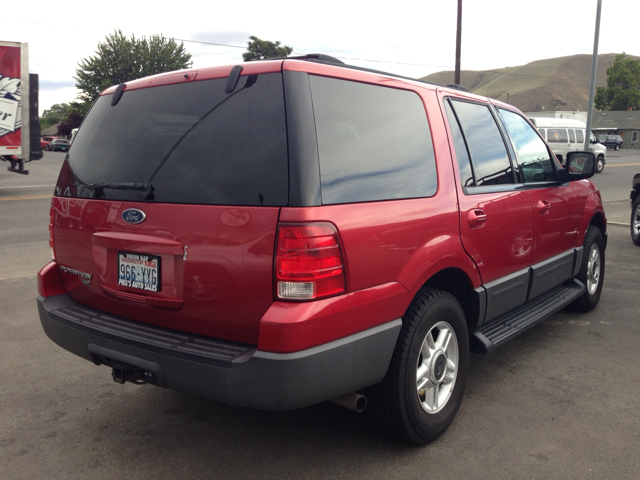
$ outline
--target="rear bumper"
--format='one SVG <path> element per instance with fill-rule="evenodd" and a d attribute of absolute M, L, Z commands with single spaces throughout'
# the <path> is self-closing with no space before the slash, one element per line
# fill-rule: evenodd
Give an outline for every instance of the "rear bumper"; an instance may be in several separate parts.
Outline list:
<path fill-rule="evenodd" d="M 356 391 L 379 382 L 386 373 L 401 326 L 401 319 L 395 320 L 341 339 L 295 353 L 275 353 L 260 351 L 255 346 L 204 337 L 153 326 L 108 314 L 73 302 L 66 294 L 44 298 L 39 296 L 37 301 L 40 318 L 45 333 L 61 347 L 94 363 L 110 365 L 115 362 L 144 371 L 152 383 L 233 405 L 270 410 L 289 410 L 314 404 Z"/>

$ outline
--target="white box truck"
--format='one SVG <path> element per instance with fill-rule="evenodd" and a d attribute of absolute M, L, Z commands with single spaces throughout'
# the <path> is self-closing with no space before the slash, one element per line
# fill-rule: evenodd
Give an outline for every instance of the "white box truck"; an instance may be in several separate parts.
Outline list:
<path fill-rule="evenodd" d="M 40 135 L 40 126 L 38 120 L 38 79 L 36 74 L 29 75 L 28 62 L 28 44 L 24 43 L 0 41 L 0 159 L 10 163 L 8 170 L 26 175 L 29 171 L 24 169 L 25 162 L 42 158 L 42 152 L 39 139 Z"/>

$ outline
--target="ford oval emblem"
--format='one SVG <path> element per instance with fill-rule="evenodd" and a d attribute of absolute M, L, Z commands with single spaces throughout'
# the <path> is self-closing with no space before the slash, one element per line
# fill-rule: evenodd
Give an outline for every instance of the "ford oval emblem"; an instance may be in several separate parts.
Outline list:
<path fill-rule="evenodd" d="M 130 224 L 137 224 L 141 223 L 146 219 L 146 215 L 143 211 L 136 209 L 127 209 L 122 212 L 122 219 L 126 222 Z"/>

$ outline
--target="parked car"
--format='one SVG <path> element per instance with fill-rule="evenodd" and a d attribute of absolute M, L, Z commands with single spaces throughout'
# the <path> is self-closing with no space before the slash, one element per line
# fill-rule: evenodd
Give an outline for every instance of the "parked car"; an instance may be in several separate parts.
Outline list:
<path fill-rule="evenodd" d="M 48 144 L 54 140 L 58 138 L 59 137 L 51 136 L 44 136 L 46 137 L 41 137 L 40 143 L 43 150 L 45 150 Z"/>
<path fill-rule="evenodd" d="M 46 146 L 46 150 L 49 151 L 59 151 L 66 152 L 70 149 L 70 144 L 68 140 L 58 138 L 53 140 Z"/>
<path fill-rule="evenodd" d="M 631 232 L 631 238 L 636 245 L 640 246 L 640 171 L 634 175 L 632 182 L 632 188 L 630 196 L 631 212 L 630 226 Z"/>
<path fill-rule="evenodd" d="M 564 169 L 530 122 L 514 106 L 459 90 L 350 66 L 324 55 L 261 61 L 165 74 L 105 89 L 87 115 L 62 166 L 51 207 L 50 238 L 53 260 L 38 273 L 38 309 L 44 332 L 60 346 L 97 365 L 108 366 L 115 382 L 151 383 L 239 406 L 286 411 L 333 399 L 358 410 L 367 407 L 376 426 L 409 443 L 425 444 L 440 436 L 453 421 L 464 395 L 470 352 L 487 354 L 569 304 L 587 312 L 598 305 L 604 280 L 607 223 L 598 188 L 587 180 L 595 174 L 595 155 L 590 152 L 568 152 Z"/>
<path fill-rule="evenodd" d="M 568 152 L 584 150 L 586 124 L 578 120 L 572 119 L 551 118 L 545 117 L 530 117 L 531 122 L 535 125 L 542 137 L 546 139 L 549 145 L 560 162 L 564 163 Z M 596 173 L 601 173 L 606 165 L 606 148 L 597 142 L 594 135 L 590 131 L 590 144 L 589 151 L 592 151 L 596 157 Z"/>
<path fill-rule="evenodd" d="M 612 148 L 618 151 L 623 143 L 623 138 L 619 135 L 598 135 L 597 138 L 598 143 L 605 145 L 608 148 Z"/>

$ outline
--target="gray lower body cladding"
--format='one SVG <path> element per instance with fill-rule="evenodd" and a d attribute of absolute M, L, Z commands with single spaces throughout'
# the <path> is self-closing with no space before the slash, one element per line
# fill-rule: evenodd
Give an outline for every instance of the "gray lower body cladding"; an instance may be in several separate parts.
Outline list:
<path fill-rule="evenodd" d="M 255 346 L 197 336 L 153 326 L 107 314 L 73 302 L 66 294 L 47 298 L 39 297 L 37 301 L 42 326 L 49 338 L 66 350 L 95 363 L 108 365 L 121 364 L 148 373 L 151 383 L 233 405 L 270 410 L 289 410 L 314 404 L 356 391 L 379 382 L 386 373 L 402 323 L 399 319 L 332 342 L 299 352 L 284 354 L 258 351 Z"/>

